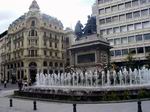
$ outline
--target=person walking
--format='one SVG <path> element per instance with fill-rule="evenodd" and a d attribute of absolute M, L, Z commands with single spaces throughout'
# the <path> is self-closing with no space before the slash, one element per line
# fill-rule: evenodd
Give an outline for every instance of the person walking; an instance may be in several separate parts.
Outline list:
<path fill-rule="evenodd" d="M 4 88 L 7 88 L 7 81 L 5 79 L 4 84 Z"/>

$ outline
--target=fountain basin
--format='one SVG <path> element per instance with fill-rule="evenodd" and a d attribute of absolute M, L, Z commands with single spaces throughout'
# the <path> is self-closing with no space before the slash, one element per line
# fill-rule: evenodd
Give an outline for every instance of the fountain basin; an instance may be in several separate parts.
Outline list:
<path fill-rule="evenodd" d="M 109 101 L 117 101 L 128 100 L 132 100 L 142 98 L 150 98 L 150 85 L 146 84 L 145 85 L 121 86 L 115 86 L 93 87 L 83 87 L 77 86 L 79 87 L 71 86 L 36 86 L 24 88 L 22 91 L 16 91 L 13 93 L 17 96 L 29 98 L 35 98 L 44 99 L 52 101 L 65 102 L 73 102 L 73 101 L 81 103 L 82 102 L 86 103 L 90 102 Z"/>

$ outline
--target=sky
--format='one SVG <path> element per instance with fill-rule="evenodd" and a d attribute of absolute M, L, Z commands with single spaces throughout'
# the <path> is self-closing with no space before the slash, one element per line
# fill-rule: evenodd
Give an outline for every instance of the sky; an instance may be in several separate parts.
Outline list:
<path fill-rule="evenodd" d="M 64 28 L 69 27 L 73 29 L 74 29 L 75 25 L 79 19 L 83 25 L 87 22 L 87 16 L 92 14 L 92 5 L 94 4 L 95 0 L 36 0 L 40 8 L 40 10 L 41 12 L 49 15 L 55 17 L 63 23 L 64 27 Z M 1 33 L 8 29 L 9 25 L 15 20 L 25 13 L 28 12 L 30 4 L 31 4 L 33 0 L 0 0 L 0 33 Z"/>

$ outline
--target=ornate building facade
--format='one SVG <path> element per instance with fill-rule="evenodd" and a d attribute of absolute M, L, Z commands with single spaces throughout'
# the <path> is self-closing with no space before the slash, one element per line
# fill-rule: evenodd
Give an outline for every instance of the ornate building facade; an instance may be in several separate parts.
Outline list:
<path fill-rule="evenodd" d="M 55 18 L 40 12 L 40 9 L 36 1 L 34 0 L 30 6 L 29 11 L 20 17 L 11 24 L 8 29 L 8 33 L 4 40 L 6 40 L 5 41 L 2 45 L 1 49 L 3 49 L 1 55 L 2 62 L 1 63 L 1 76 L 3 80 L 8 80 L 12 79 L 14 81 L 20 79 L 26 78 L 31 81 L 34 82 L 36 73 L 40 72 L 47 73 L 59 73 L 64 72 L 64 70 L 65 64 L 67 60 L 65 59 L 66 55 L 66 38 L 69 39 L 69 35 L 71 35 L 70 31 L 63 30 L 63 25 L 60 21 Z"/>

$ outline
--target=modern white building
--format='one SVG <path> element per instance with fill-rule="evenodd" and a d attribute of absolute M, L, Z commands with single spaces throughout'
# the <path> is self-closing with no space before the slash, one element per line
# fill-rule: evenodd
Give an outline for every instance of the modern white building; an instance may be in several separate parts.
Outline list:
<path fill-rule="evenodd" d="M 146 57 L 150 51 L 150 0 L 96 0 L 96 3 L 95 8 L 97 8 L 97 33 L 108 40 L 113 47 L 111 50 L 111 62 L 115 62 L 120 63 L 125 62 L 128 54 L 129 53 L 133 54 L 134 59 L 139 61 L 139 59 L 141 63 L 147 63 L 146 58 Z"/>

